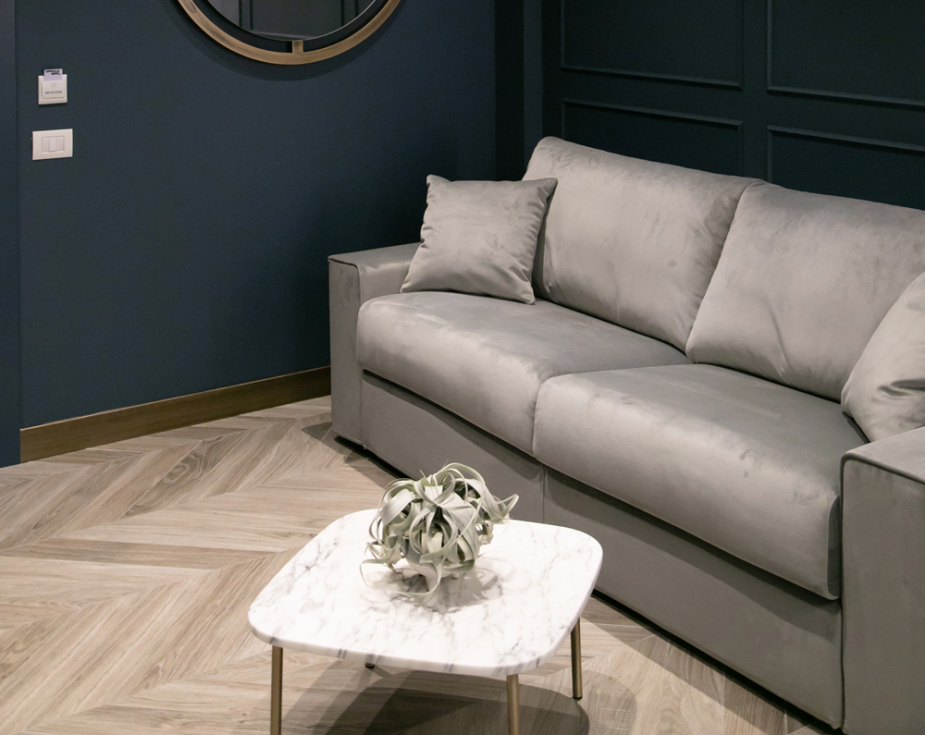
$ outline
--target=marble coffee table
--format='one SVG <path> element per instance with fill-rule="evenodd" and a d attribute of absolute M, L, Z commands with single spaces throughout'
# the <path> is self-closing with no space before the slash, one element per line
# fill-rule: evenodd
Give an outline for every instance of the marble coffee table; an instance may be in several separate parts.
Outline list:
<path fill-rule="evenodd" d="M 513 521 L 499 528 L 492 543 L 484 547 L 475 569 L 458 579 L 446 579 L 427 603 L 398 594 L 408 583 L 383 565 L 360 565 L 367 556 L 368 530 L 376 511 L 370 510 L 347 515 L 331 524 L 292 559 L 263 590 L 249 609 L 249 621 L 254 634 L 272 646 L 271 735 L 281 734 L 283 649 L 288 648 L 364 663 L 368 666 L 385 665 L 428 671 L 507 678 L 509 733 L 519 734 L 519 673 L 541 666 L 551 658 L 567 635 L 571 634 L 573 697 L 582 697 L 579 617 L 597 580 L 603 554 L 598 542 L 582 532 L 550 525 Z"/>

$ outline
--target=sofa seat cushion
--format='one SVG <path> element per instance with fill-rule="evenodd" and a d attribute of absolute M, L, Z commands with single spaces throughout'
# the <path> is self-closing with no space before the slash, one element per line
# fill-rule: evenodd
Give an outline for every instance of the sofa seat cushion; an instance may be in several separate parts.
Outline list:
<path fill-rule="evenodd" d="M 838 598 L 840 571 L 840 460 L 844 453 L 866 442 L 844 414 L 839 404 L 739 372 L 715 366 L 685 365 L 563 376 L 544 383 L 538 400 L 534 454 L 545 464 L 679 528 L 747 562 L 827 598 Z"/>
<path fill-rule="evenodd" d="M 670 345 L 542 300 L 530 305 L 465 294 L 437 292 L 415 292 L 382 297 L 365 303 L 359 314 L 357 345 L 359 365 L 365 370 L 401 386 L 446 409 L 525 452 L 532 453 L 535 403 L 540 386 L 547 378 L 569 373 L 644 366 L 687 363 L 687 357 Z"/>

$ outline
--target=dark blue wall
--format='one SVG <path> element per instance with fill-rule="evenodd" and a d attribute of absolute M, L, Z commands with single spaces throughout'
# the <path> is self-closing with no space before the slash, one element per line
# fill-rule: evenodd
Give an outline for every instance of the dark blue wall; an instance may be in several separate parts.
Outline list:
<path fill-rule="evenodd" d="M 19 260 L 17 234 L 17 173 L 14 4 L 13 0 L 0 0 L 0 466 L 17 462 L 19 455 L 20 401 L 19 346 L 19 307 L 18 288 Z"/>
<path fill-rule="evenodd" d="M 760 177 L 788 187 L 925 208 L 925 12 L 921 0 L 839 0 L 724 0 L 695 4 L 685 0 L 544 0 L 544 43 L 545 131 L 574 141 L 630 155 L 711 170 Z"/>
<path fill-rule="evenodd" d="M 520 179 L 534 147 L 543 135 L 543 59 L 542 0 L 497 0 L 496 5 L 496 72 L 497 118 L 497 176 L 503 179 Z"/>
<path fill-rule="evenodd" d="M 326 255 L 393 244 L 417 238 L 428 172 L 452 178 L 491 178 L 495 172 L 495 119 L 494 2 L 487 0 L 406 0 L 373 40 L 334 60 L 299 68 L 270 67 L 232 55 L 200 33 L 172 0 L 124 1 L 20 0 L 17 11 L 21 228 L 23 424 L 27 426 L 325 365 L 328 360 Z M 29 142 L 32 129 L 75 128 L 74 159 L 31 162 Z M 70 101 L 65 107 L 37 107 L 35 78 L 44 68 L 61 66 L 68 73 Z"/>

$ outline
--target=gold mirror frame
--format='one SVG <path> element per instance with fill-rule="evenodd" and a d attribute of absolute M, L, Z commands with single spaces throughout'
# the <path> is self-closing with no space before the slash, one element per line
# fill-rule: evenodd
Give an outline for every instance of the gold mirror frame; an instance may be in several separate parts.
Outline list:
<path fill-rule="evenodd" d="M 298 65 L 316 62 L 336 56 L 358 45 L 372 35 L 386 20 L 399 4 L 400 0 L 389 0 L 371 20 L 354 33 L 327 47 L 305 51 L 302 41 L 291 41 L 291 52 L 272 51 L 251 45 L 231 35 L 217 25 L 201 11 L 194 0 L 178 0 L 179 4 L 199 28 L 217 42 L 234 52 L 248 58 L 266 63 L 282 65 Z"/>

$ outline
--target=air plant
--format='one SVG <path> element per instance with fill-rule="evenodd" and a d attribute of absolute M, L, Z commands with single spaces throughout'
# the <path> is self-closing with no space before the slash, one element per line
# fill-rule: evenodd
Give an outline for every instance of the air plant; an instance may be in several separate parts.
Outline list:
<path fill-rule="evenodd" d="M 426 592 L 408 592 L 404 594 L 426 599 L 432 596 L 444 578 L 455 578 L 473 569 L 482 545 L 491 542 L 496 525 L 505 523 L 518 498 L 515 494 L 501 502 L 489 491 L 482 476 L 475 469 L 453 462 L 434 474 L 417 480 L 399 479 L 389 485 L 380 504 L 379 510 L 369 529 L 371 540 L 367 547 L 373 558 L 365 560 L 364 564 L 384 564 L 394 571 L 400 571 L 395 567 L 403 558 L 411 570 L 424 577 L 427 584 Z"/>

